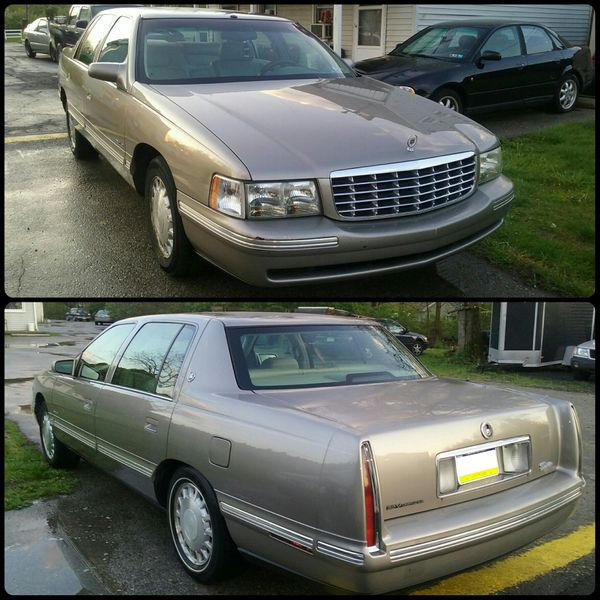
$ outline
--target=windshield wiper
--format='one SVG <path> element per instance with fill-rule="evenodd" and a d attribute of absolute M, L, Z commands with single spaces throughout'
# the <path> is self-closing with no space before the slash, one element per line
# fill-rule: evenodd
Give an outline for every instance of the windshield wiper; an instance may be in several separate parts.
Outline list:
<path fill-rule="evenodd" d="M 346 384 L 370 382 L 389 381 L 393 381 L 397 379 L 393 374 L 387 371 L 372 372 L 366 371 L 368 372 L 363 372 L 351 373 L 346 375 Z"/>

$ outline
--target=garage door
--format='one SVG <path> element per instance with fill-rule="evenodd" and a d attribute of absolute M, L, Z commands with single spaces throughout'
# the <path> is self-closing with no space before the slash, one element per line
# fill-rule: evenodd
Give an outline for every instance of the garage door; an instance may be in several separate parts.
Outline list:
<path fill-rule="evenodd" d="M 591 5 L 579 4 L 556 4 L 552 5 L 542 4 L 525 4 L 519 5 L 495 4 L 416 4 L 416 30 L 419 31 L 426 27 L 442 21 L 455 20 L 470 18 L 499 18 L 521 20 L 543 24 L 552 29 L 574 44 L 588 44 L 592 9 Z"/>

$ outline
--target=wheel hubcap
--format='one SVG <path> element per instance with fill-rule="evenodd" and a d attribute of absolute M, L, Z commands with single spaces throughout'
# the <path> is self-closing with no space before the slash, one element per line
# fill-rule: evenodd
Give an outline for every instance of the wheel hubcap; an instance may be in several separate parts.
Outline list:
<path fill-rule="evenodd" d="M 47 413 L 45 413 L 43 418 L 42 425 L 42 439 L 44 446 L 45 451 L 48 457 L 52 459 L 54 455 L 54 438 L 52 426 L 50 419 Z"/>
<path fill-rule="evenodd" d="M 457 111 L 458 111 L 458 106 L 456 100 L 452 97 L 451 97 L 446 96 L 439 99 L 438 103 L 452 110 Z"/>
<path fill-rule="evenodd" d="M 195 566 L 200 567 L 206 565 L 211 556 L 213 545 L 212 523 L 205 500 L 200 491 L 192 482 L 186 482 L 177 490 L 174 502 L 174 527 L 178 542 L 187 559 Z"/>
<path fill-rule="evenodd" d="M 572 107 L 576 99 L 577 91 L 577 84 L 571 79 L 567 79 L 561 86 L 559 93 L 559 103 L 563 109 L 568 109 Z"/>
<path fill-rule="evenodd" d="M 414 353 L 418 355 L 419 354 L 422 352 L 422 348 L 419 344 L 415 344 L 413 347 L 413 349 Z"/>
<path fill-rule="evenodd" d="M 169 258 L 173 251 L 174 236 L 173 221 L 173 216 L 171 204 L 165 184 L 159 177 L 154 177 L 152 182 L 151 201 L 151 218 L 153 227 L 159 250 L 165 258 Z"/>

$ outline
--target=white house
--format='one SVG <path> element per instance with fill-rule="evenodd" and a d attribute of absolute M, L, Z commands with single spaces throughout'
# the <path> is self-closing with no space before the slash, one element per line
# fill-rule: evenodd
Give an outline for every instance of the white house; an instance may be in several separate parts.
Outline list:
<path fill-rule="evenodd" d="M 355 61 L 388 53 L 398 44 L 422 29 L 437 22 L 470 18 L 504 18 L 524 20 L 546 25 L 574 44 L 589 44 L 594 41 L 591 32 L 593 9 L 590 4 L 447 4 L 383 4 L 379 5 L 343 4 L 219 4 L 195 5 L 257 13 L 273 14 L 296 21 L 329 43 L 340 54 Z"/>
<path fill-rule="evenodd" d="M 5 333 L 16 332 L 38 331 L 38 325 L 43 321 L 44 317 L 43 302 L 9 302 L 5 308 Z"/>

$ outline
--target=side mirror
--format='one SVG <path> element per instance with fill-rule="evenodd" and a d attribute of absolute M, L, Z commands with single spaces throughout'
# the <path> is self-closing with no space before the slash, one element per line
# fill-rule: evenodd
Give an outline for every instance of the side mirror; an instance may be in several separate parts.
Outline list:
<path fill-rule="evenodd" d="M 118 88 L 122 89 L 126 89 L 126 63 L 115 63 L 107 62 L 103 63 L 99 62 L 89 64 L 88 74 L 91 78 L 116 83 Z"/>
<path fill-rule="evenodd" d="M 86 20 L 78 20 L 75 25 L 77 29 L 78 28 L 86 28 L 88 24 L 88 21 Z"/>
<path fill-rule="evenodd" d="M 74 374 L 73 373 L 74 363 L 74 359 L 69 359 L 65 360 L 55 360 L 52 366 L 52 371 L 58 373 L 70 375 Z"/>
<path fill-rule="evenodd" d="M 479 62 L 486 61 L 497 61 L 501 60 L 502 57 L 500 53 L 495 51 L 491 51 L 487 50 L 489 51 L 485 51 L 480 55 L 478 63 Z"/>

